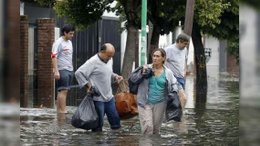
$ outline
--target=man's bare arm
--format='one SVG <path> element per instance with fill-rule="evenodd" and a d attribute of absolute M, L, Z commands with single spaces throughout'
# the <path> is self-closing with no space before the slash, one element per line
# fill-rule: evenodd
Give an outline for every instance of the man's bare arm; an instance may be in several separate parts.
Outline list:
<path fill-rule="evenodd" d="M 57 58 L 55 57 L 52 58 L 52 63 L 54 70 L 54 78 L 58 80 L 60 77 L 60 75 L 57 64 Z"/>

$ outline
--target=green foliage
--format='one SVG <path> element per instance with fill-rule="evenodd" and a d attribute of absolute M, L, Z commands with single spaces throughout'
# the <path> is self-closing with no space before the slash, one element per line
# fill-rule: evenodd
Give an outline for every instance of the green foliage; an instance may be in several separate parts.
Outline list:
<path fill-rule="evenodd" d="M 55 0 L 33 0 L 38 3 L 42 6 L 47 6 L 52 5 L 57 1 Z"/>
<path fill-rule="evenodd" d="M 195 8 L 195 12 L 194 19 L 197 21 L 198 25 L 202 27 L 207 26 L 213 28 L 213 29 L 216 28 L 217 25 L 221 23 L 220 17 L 224 10 L 228 8 L 230 5 L 230 3 L 228 2 L 226 3 L 222 0 L 206 0 L 208 1 L 202 0 L 196 0 Z"/>
<path fill-rule="evenodd" d="M 69 23 L 77 27 L 78 30 L 83 30 L 87 28 L 93 24 L 100 19 L 104 11 L 106 10 L 110 11 L 110 6 L 108 5 L 114 1 L 112 0 L 66 0 L 64 1 L 55 3 L 54 8 L 59 18 L 60 17 L 67 17 L 68 19 L 68 23 Z"/>
<path fill-rule="evenodd" d="M 228 49 L 227 47 L 228 54 L 229 54 L 235 57 L 236 58 L 236 62 L 239 66 L 239 41 L 237 40 L 238 41 L 230 42 Z"/>
<path fill-rule="evenodd" d="M 122 23 L 125 22 L 124 28 L 123 26 L 120 31 L 121 32 L 129 27 L 131 27 L 139 29 L 141 28 L 141 1 L 139 0 L 125 1 L 127 0 L 117 0 L 117 3 L 115 7 L 110 9 L 118 16 L 119 16 L 119 20 L 118 23 Z"/>
<path fill-rule="evenodd" d="M 197 0 L 195 9 L 196 8 L 194 16 L 194 20 L 193 29 L 198 29 L 204 34 L 208 34 L 206 35 L 212 36 L 220 40 L 227 40 L 231 43 L 228 49 L 228 53 L 236 58 L 237 62 L 238 65 L 239 63 L 239 10 L 239 0 L 207 0 L 209 1 L 201 0 Z"/>
<path fill-rule="evenodd" d="M 147 14 L 148 18 L 152 23 L 155 26 L 159 27 L 160 33 L 162 35 L 167 34 L 171 31 L 174 31 L 180 20 L 184 21 L 185 15 L 185 7 L 186 1 L 180 0 L 173 0 L 175 1 L 169 0 L 149 0 L 148 3 L 148 9 Z"/>
<path fill-rule="evenodd" d="M 87 28 L 96 22 L 100 19 L 105 10 L 110 11 L 111 9 L 109 5 L 109 4 L 113 2 L 113 0 L 65 0 L 61 1 L 51 0 L 33 0 L 38 3 L 42 6 L 47 6 L 54 5 L 54 8 L 59 18 L 60 17 L 64 17 L 68 18 L 67 22 L 75 26 L 76 26 L 77 30 L 83 30 Z"/>
<path fill-rule="evenodd" d="M 172 31 L 178 26 L 178 22 L 180 21 L 184 22 L 186 9 L 186 1 L 180 0 L 149 0 L 148 3 L 148 17 L 151 22 L 155 25 L 159 27 L 161 32 L 159 33 L 162 35 L 167 34 L 171 31 Z M 196 0 L 195 2 L 194 21 L 197 25 L 198 27 L 202 29 L 202 32 L 207 33 L 208 28 L 212 29 L 211 30 L 216 28 L 221 22 L 221 17 L 224 11 L 225 10 L 229 9 L 231 6 L 231 2 L 226 2 L 226 0 Z M 205 32 L 204 30 L 203 32 L 204 28 L 205 26 Z"/>
<path fill-rule="evenodd" d="M 226 39 L 230 41 L 235 41 L 238 39 L 239 35 L 239 1 L 237 0 L 226 0 L 221 2 L 226 3 L 230 4 L 229 5 L 228 7 L 223 9 L 218 19 L 221 22 L 217 24 L 216 23 L 216 27 L 213 27 L 209 25 L 206 25 L 202 27 L 201 28 L 201 24 L 199 28 L 203 33 L 217 38 L 221 40 L 225 40 Z"/>
<path fill-rule="evenodd" d="M 222 39 L 226 39 L 234 41 L 238 37 L 239 27 L 239 0 L 196 0 L 195 3 L 194 18 L 194 22 L 193 29 L 199 29 L 203 34 L 207 34 L 222 40 Z M 178 24 L 178 20 L 184 22 L 185 16 L 186 1 L 180 0 L 148 0 L 148 17 L 151 22 L 155 25 L 159 26 L 161 33 L 161 35 L 169 33 L 169 31 L 173 31 Z"/>
<path fill-rule="evenodd" d="M 111 11 L 115 13 L 116 16 L 119 16 L 119 19 L 117 23 L 120 25 L 122 24 L 120 23 L 126 22 L 124 27 L 121 27 L 119 31 L 119 33 L 122 33 L 125 29 L 126 31 L 127 19 L 127 18 L 124 11 L 124 8 L 120 2 L 121 1 L 117 1 L 117 3 L 114 8 L 113 6 L 111 9 Z"/>
<path fill-rule="evenodd" d="M 239 64 L 239 47 L 238 43 L 239 35 L 239 0 L 196 0 L 195 3 L 193 30 L 197 30 L 204 34 L 209 35 L 207 36 L 212 36 L 220 40 L 227 40 L 231 43 L 228 49 L 228 53 L 234 56 L 237 60 L 237 64 Z M 181 16 L 178 13 L 185 13 L 185 11 L 179 11 L 175 14 Z M 180 20 L 185 18 L 179 18 L 179 20 Z M 182 0 L 177 0 L 180 1 Z"/>

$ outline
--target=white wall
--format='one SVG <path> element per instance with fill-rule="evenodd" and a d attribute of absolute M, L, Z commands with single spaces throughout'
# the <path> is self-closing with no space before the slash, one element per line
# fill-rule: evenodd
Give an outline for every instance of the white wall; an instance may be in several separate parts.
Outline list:
<path fill-rule="evenodd" d="M 217 79 L 219 79 L 219 40 L 216 39 L 212 37 L 205 37 L 205 48 L 211 48 L 211 56 L 209 60 L 206 65 L 207 65 L 207 75 L 212 78 Z"/>
<path fill-rule="evenodd" d="M 172 44 L 172 32 L 171 32 L 167 35 L 160 35 L 159 42 L 158 46 L 160 47 L 158 48 L 163 48 L 167 47 L 167 46 Z"/>
<path fill-rule="evenodd" d="M 20 15 L 24 15 L 24 2 L 21 2 L 20 0 Z"/>
<path fill-rule="evenodd" d="M 61 34 L 60 33 L 60 28 L 56 27 L 55 28 L 54 33 L 55 31 L 54 36 L 54 40 L 58 40 L 56 39 L 60 38 Z"/>
<path fill-rule="evenodd" d="M 194 65 L 194 48 L 192 38 L 190 40 L 188 53 L 187 68 L 190 72 L 193 72 L 193 69 L 190 69 L 189 65 L 192 64 L 194 67 L 193 63 Z"/>
<path fill-rule="evenodd" d="M 115 13 L 111 12 L 107 13 L 109 12 L 105 11 L 102 16 L 102 18 L 108 17 L 114 19 L 118 19 L 119 17 L 120 16 L 116 16 Z M 117 2 L 115 0 L 111 5 L 110 3 L 110 7 L 114 7 L 115 6 Z"/>
<path fill-rule="evenodd" d="M 122 71 L 123 60 L 125 52 L 126 45 L 127 35 L 127 30 L 124 30 L 121 34 L 121 69 Z M 122 23 L 121 26 L 122 27 L 124 27 L 124 24 L 126 23 Z"/>

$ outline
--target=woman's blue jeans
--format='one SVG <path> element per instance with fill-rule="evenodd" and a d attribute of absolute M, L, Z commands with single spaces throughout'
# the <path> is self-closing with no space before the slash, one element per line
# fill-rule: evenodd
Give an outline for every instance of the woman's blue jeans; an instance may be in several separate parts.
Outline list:
<path fill-rule="evenodd" d="M 120 118 L 117 112 L 115 105 L 115 101 L 114 97 L 108 102 L 106 102 L 94 101 L 95 108 L 97 113 L 99 117 L 99 122 L 98 127 L 97 127 L 91 130 L 94 132 L 97 131 L 102 131 L 102 129 L 104 121 L 104 115 L 106 114 L 111 129 L 117 129 L 121 127 Z"/>

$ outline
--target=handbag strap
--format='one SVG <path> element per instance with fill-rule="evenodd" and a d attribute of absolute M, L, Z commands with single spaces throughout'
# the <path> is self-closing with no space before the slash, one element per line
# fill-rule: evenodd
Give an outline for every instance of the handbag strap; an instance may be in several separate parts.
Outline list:
<path fill-rule="evenodd" d="M 122 80 L 124 81 L 122 83 L 124 88 L 123 88 L 125 92 L 129 91 L 129 86 L 126 80 Z M 120 85 L 119 83 L 116 94 L 121 93 L 119 92 L 123 92 L 123 91 L 120 86 Z"/>

